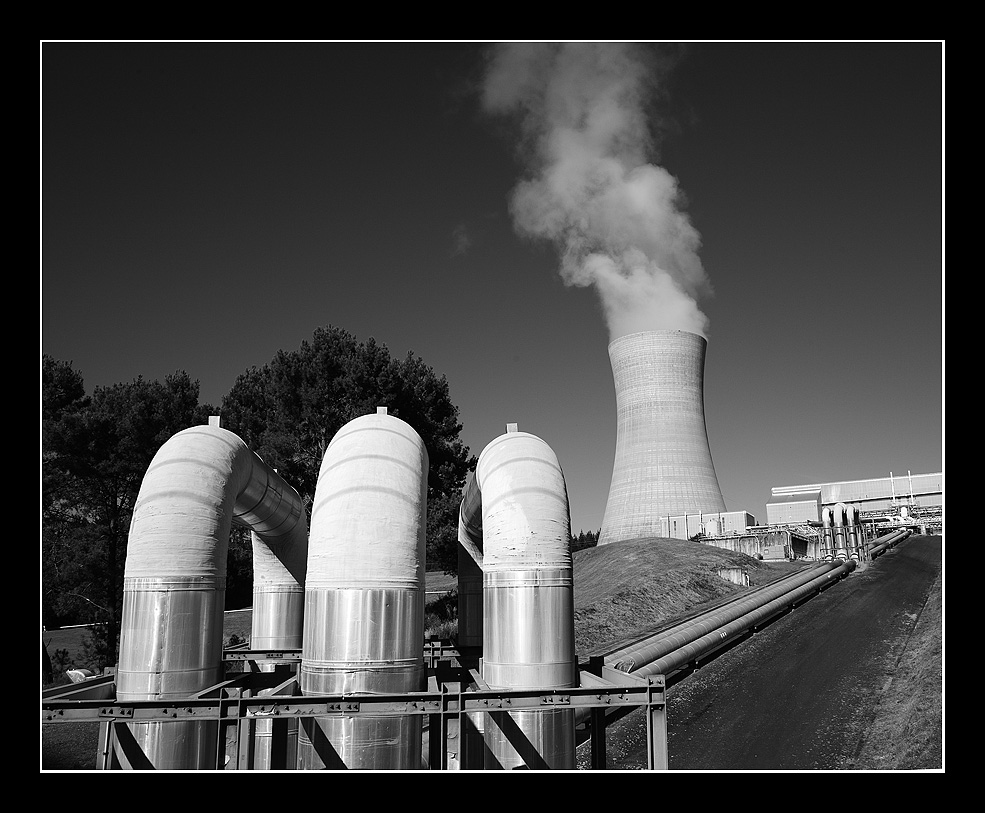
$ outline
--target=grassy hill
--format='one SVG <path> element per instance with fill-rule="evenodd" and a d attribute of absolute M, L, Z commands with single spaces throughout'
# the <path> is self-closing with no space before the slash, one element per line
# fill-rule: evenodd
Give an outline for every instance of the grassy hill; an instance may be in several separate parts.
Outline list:
<path fill-rule="evenodd" d="M 627 641 L 643 637 L 674 620 L 746 589 L 718 575 L 720 571 L 738 570 L 747 574 L 750 588 L 761 585 L 816 563 L 759 560 L 748 555 L 694 542 L 665 538 L 649 538 L 611 544 L 577 551 L 573 557 L 576 650 L 580 657 L 597 654 Z"/>

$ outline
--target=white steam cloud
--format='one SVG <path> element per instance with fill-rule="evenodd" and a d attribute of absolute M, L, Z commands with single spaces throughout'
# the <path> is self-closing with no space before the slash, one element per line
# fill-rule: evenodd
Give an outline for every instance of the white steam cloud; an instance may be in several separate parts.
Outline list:
<path fill-rule="evenodd" d="M 646 113 L 647 94 L 654 91 L 655 74 L 639 45 L 624 43 L 511 43 L 497 46 L 491 53 L 483 91 L 484 108 L 493 113 L 518 113 L 522 124 L 528 175 L 513 191 L 511 207 L 515 227 L 521 235 L 552 240 L 559 250 L 561 276 L 567 284 L 596 287 L 612 339 L 630 332 L 661 329 L 679 329 L 706 335 L 708 318 L 697 307 L 697 298 L 712 291 L 699 257 L 700 237 L 681 208 L 682 198 L 676 179 L 663 169 L 646 161 L 653 151 L 653 136 Z"/>

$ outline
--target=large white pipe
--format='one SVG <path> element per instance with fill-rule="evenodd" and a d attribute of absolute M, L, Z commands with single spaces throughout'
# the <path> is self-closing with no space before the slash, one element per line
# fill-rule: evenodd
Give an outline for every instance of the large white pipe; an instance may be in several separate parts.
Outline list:
<path fill-rule="evenodd" d="M 164 700 L 187 697 L 218 683 L 222 678 L 222 640 L 228 534 L 233 523 L 251 528 L 297 585 L 305 583 L 307 528 L 300 496 L 233 433 L 214 425 L 202 425 L 175 434 L 155 455 L 142 481 L 133 513 L 124 576 L 123 612 L 116 693 L 119 700 Z M 207 769 L 215 766 L 217 723 L 169 722 L 129 724 L 150 765 L 158 769 Z"/>
<path fill-rule="evenodd" d="M 313 503 L 306 584 L 300 686 L 303 695 L 415 692 L 426 689 L 426 673 L 423 655 L 424 631 L 426 499 L 428 456 L 424 443 L 412 427 L 381 409 L 376 414 L 360 417 L 341 427 L 324 454 Z M 332 716 L 305 718 L 298 739 L 298 766 L 303 769 L 418 769 L 422 767 L 422 716 L 412 714 L 396 716 Z"/>
<path fill-rule="evenodd" d="M 577 686 L 577 661 L 574 645 L 573 598 L 573 571 L 569 546 L 570 518 L 565 481 L 555 454 L 543 440 L 531 434 L 516 431 L 512 429 L 489 443 L 479 457 L 474 482 L 482 499 L 463 502 L 463 525 L 481 528 L 481 551 L 483 586 L 482 623 L 482 678 L 489 688 L 510 690 L 525 688 L 563 689 Z M 570 709 L 514 712 L 490 715 L 481 725 L 486 741 L 486 769 L 540 768 L 573 769 L 575 750 L 574 716 Z M 474 514 L 481 509 L 481 523 Z"/>

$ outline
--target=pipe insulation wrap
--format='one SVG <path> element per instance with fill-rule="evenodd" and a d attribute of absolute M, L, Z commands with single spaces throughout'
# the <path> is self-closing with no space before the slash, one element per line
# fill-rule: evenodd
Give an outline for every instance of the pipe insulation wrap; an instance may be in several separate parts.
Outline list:
<path fill-rule="evenodd" d="M 219 427 L 202 425 L 181 431 L 166 442 L 154 457 L 142 481 L 134 509 L 128 544 L 125 578 L 208 577 L 225 579 L 228 535 L 233 521 L 252 527 L 267 544 L 276 546 L 299 582 L 303 582 L 306 553 L 301 542 L 307 532 L 300 496 L 233 433 Z"/>
<path fill-rule="evenodd" d="M 313 504 L 307 580 L 308 588 L 395 588 L 423 589 L 426 497 L 428 454 L 421 438 L 408 424 L 392 416 L 378 413 L 357 418 L 341 428 L 330 443 L 323 459 Z"/>
<path fill-rule="evenodd" d="M 572 569 L 568 541 L 570 537 L 570 519 L 565 481 L 559 464 L 551 448 L 537 436 L 521 432 L 509 432 L 492 441 L 481 453 L 476 468 L 476 478 L 481 494 L 481 523 L 483 542 L 482 565 L 484 573 L 532 569 L 563 569 L 570 576 Z"/>
<path fill-rule="evenodd" d="M 424 633 L 426 500 L 428 453 L 416 430 L 397 418 L 380 412 L 354 419 L 337 432 L 324 454 L 313 504 L 305 591 L 304 626 L 299 681 L 302 695 L 422 692 L 427 681 L 423 653 Z M 341 768 L 383 770 L 414 770 L 422 767 L 422 718 L 416 714 L 351 718 L 315 717 L 305 721 L 299 733 L 298 767 L 302 769 Z"/>
<path fill-rule="evenodd" d="M 490 442 L 479 456 L 474 479 L 464 492 L 460 516 L 460 541 L 481 551 L 482 575 L 482 677 L 489 688 L 567 688 L 577 686 L 577 662 L 574 647 L 573 600 L 573 570 L 569 546 L 570 518 L 565 481 L 555 454 L 542 439 L 527 433 L 510 431 Z M 494 721 L 475 721 L 485 740 L 485 768 L 506 770 L 522 767 L 574 768 L 574 714 L 567 709 L 511 712 L 494 717 Z M 506 736 L 513 729 L 519 736 Z"/>
<path fill-rule="evenodd" d="M 299 494 L 248 448 L 238 436 L 217 426 L 202 425 L 179 432 L 162 445 L 151 462 L 141 484 L 132 518 L 125 567 L 119 662 L 117 670 L 117 695 L 120 700 L 164 699 L 195 694 L 219 682 L 222 676 L 222 636 L 228 537 L 233 522 L 257 525 L 256 533 L 290 574 L 290 582 L 303 583 L 306 558 L 307 530 Z M 208 767 L 214 759 L 218 726 L 213 722 L 128 724 L 145 753 L 157 769 L 191 769 Z"/>
<path fill-rule="evenodd" d="M 463 494 L 459 512 L 458 540 L 460 545 L 476 564 L 482 568 L 482 497 L 475 472 L 469 472 L 467 480 L 463 490 Z"/>

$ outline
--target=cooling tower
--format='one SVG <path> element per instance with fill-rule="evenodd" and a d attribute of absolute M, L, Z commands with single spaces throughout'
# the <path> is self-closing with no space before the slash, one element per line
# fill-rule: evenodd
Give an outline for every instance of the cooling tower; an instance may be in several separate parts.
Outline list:
<path fill-rule="evenodd" d="M 704 366 L 707 343 L 705 337 L 685 331 L 669 330 L 628 334 L 614 340 L 608 347 L 614 380 L 617 415 L 617 440 L 611 485 L 598 544 L 661 535 L 660 517 L 723 512 L 726 508 L 713 463 L 706 430 L 703 397 Z"/>

